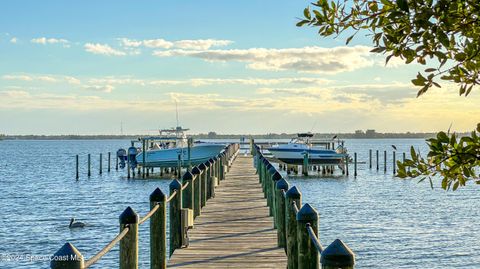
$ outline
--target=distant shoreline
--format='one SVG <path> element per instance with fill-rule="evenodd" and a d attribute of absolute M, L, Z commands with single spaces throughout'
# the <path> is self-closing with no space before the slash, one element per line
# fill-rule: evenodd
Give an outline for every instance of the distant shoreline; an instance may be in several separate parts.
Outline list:
<path fill-rule="evenodd" d="M 115 139 L 124 140 L 135 140 L 143 136 L 152 136 L 150 135 L 0 135 L 0 140 L 111 140 Z M 382 139 L 409 138 L 428 138 L 435 137 L 436 133 L 377 133 L 370 135 L 354 133 L 340 133 L 336 134 L 332 133 L 321 133 L 315 134 L 315 138 L 331 138 L 336 135 L 340 139 L 373 139 L 371 138 Z M 197 134 L 195 135 L 189 135 L 195 139 L 239 139 L 244 138 L 248 141 L 249 138 L 260 139 L 288 139 L 296 137 L 296 134 L 275 134 L 253 135 L 248 134 L 242 135 L 238 135 L 228 134 L 224 135 L 216 134 Z M 458 136 L 467 135 L 469 133 L 458 133 Z"/>

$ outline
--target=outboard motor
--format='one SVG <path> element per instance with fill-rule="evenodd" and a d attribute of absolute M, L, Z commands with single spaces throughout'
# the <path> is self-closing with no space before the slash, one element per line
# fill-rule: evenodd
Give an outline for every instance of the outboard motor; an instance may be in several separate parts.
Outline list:
<path fill-rule="evenodd" d="M 119 149 L 116 154 L 117 154 L 117 158 L 119 159 L 119 165 L 121 169 L 125 168 L 125 166 L 127 158 L 127 153 L 125 149 Z"/>
<path fill-rule="evenodd" d="M 135 169 L 137 165 L 136 157 L 137 153 L 137 148 L 136 148 L 132 146 L 128 150 L 128 160 L 132 169 Z"/>

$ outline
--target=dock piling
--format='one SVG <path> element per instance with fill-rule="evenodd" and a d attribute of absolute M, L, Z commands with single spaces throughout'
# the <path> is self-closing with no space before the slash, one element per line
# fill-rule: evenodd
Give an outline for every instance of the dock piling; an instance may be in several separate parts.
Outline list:
<path fill-rule="evenodd" d="M 73 244 L 67 242 L 52 256 L 50 264 L 50 268 L 55 269 L 84 269 L 84 258 L 82 254 L 75 248 Z"/>
<path fill-rule="evenodd" d="M 170 202 L 170 209 L 169 213 L 170 223 L 170 252 L 169 250 L 170 257 L 174 253 L 175 249 L 180 248 L 182 244 L 182 237 L 181 239 L 182 233 L 181 220 L 182 198 L 182 184 L 175 178 L 170 184 L 169 188 L 170 190 L 170 197 L 175 191 L 176 193 Z"/>
<path fill-rule="evenodd" d="M 158 205 L 159 207 L 153 215 L 150 220 L 150 257 L 151 269 L 166 269 L 167 262 L 167 258 L 166 254 L 167 250 L 166 239 L 166 198 L 162 191 L 157 187 L 152 193 L 149 198 L 150 202 L 150 208 L 152 211 L 154 207 Z"/>
<path fill-rule="evenodd" d="M 384 173 L 388 172 L 387 171 L 387 151 L 384 151 Z"/>
<path fill-rule="evenodd" d="M 396 153 L 397 152 L 393 151 L 393 157 L 392 155 L 393 159 L 393 166 L 392 171 L 393 169 L 393 175 L 397 174 L 396 173 Z"/>
<path fill-rule="evenodd" d="M 296 212 L 295 208 L 300 208 L 302 203 L 302 197 L 301 193 L 296 186 L 292 186 L 285 194 L 285 209 L 286 239 L 288 262 L 287 269 L 294 269 L 298 268 L 298 252 L 297 231 Z"/>
<path fill-rule="evenodd" d="M 372 149 L 370 149 L 369 152 L 369 169 L 372 169 Z"/>
<path fill-rule="evenodd" d="M 355 151 L 354 156 L 354 177 L 357 177 L 357 154 Z"/>
<path fill-rule="evenodd" d="M 138 268 L 138 226 L 139 218 L 137 214 L 131 207 L 127 207 L 119 217 L 120 225 L 120 234 L 127 227 L 128 231 L 124 238 L 120 242 L 120 269 L 134 269 Z"/>
<path fill-rule="evenodd" d="M 313 243 L 310 237 L 309 233 L 307 229 L 308 223 L 318 238 L 318 214 L 316 210 L 307 203 L 302 206 L 302 207 L 297 214 L 296 218 L 297 222 L 297 229 L 298 251 L 298 269 L 319 269 L 319 253 L 317 249 Z"/>
<path fill-rule="evenodd" d="M 379 150 L 376 150 L 376 169 L 378 173 L 379 170 Z"/>
<path fill-rule="evenodd" d="M 353 269 L 355 264 L 355 256 L 354 254 L 347 245 L 343 243 L 340 239 L 336 239 L 335 241 L 331 243 L 328 247 L 323 250 L 321 254 L 321 259 L 320 261 L 322 265 L 322 269 Z"/>
<path fill-rule="evenodd" d="M 111 152 L 108 152 L 108 168 L 107 172 L 110 173 L 111 171 Z"/>
<path fill-rule="evenodd" d="M 276 184 L 276 212 L 275 217 L 276 215 L 277 233 L 277 242 L 278 246 L 286 249 L 286 243 L 285 220 L 285 192 L 289 190 L 289 185 L 287 181 L 282 177 L 282 179 L 278 180 Z"/>
<path fill-rule="evenodd" d="M 87 174 L 89 178 L 91 175 L 91 156 L 92 155 L 88 154 L 88 158 L 87 163 L 88 161 L 87 167 L 88 165 L 88 170 Z"/>
<path fill-rule="evenodd" d="M 99 174 L 102 175 L 103 169 L 102 164 L 103 166 L 103 157 L 102 153 L 100 153 L 99 160 Z"/>
<path fill-rule="evenodd" d="M 76 178 L 78 181 L 79 177 L 79 156 L 77 153 L 76 158 Z"/>

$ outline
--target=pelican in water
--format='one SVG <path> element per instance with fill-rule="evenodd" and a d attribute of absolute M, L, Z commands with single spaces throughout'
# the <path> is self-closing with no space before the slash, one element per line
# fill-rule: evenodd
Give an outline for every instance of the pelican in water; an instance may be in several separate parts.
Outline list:
<path fill-rule="evenodd" d="M 75 218 L 71 218 L 69 226 L 69 228 L 82 228 L 86 226 L 86 224 L 82 222 L 75 222 Z"/>

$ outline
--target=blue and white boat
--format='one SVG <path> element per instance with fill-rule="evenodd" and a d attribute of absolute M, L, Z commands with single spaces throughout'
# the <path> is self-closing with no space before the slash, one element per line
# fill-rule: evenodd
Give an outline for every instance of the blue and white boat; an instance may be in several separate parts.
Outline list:
<path fill-rule="evenodd" d="M 224 143 L 190 143 L 184 132 L 189 130 L 179 127 L 172 129 L 160 130 L 160 137 L 153 137 L 141 138 L 147 145 L 147 150 L 145 150 L 145 155 L 142 149 L 136 156 L 136 160 L 138 164 L 147 167 L 178 167 L 179 161 L 182 167 L 194 166 L 205 162 L 219 154 L 225 148 L 226 144 Z"/>
<path fill-rule="evenodd" d="M 309 164 L 326 165 L 338 165 L 342 163 L 346 155 L 345 149 L 340 145 L 335 149 L 328 149 L 325 147 L 317 146 L 310 140 L 314 135 L 310 133 L 302 133 L 286 144 L 278 144 L 266 149 L 274 156 L 274 158 L 284 163 L 294 165 L 303 165 L 304 156 L 308 153 Z M 328 143 L 332 144 L 333 140 L 318 143 L 324 145 Z"/>

